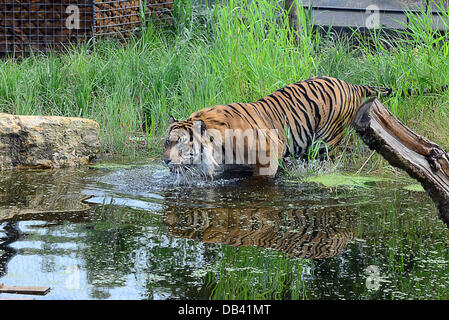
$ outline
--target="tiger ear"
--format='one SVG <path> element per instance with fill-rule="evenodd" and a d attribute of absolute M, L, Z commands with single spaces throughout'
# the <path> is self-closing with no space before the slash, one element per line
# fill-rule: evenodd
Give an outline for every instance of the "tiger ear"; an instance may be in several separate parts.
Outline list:
<path fill-rule="evenodd" d="M 170 125 L 176 122 L 178 122 L 178 120 L 177 120 L 172 116 L 170 114 L 169 120 L 170 121 L 168 121 Z"/>

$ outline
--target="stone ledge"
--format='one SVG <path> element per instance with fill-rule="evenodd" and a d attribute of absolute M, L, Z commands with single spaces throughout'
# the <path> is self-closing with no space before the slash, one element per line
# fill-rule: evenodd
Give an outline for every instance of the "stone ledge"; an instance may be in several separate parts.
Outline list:
<path fill-rule="evenodd" d="M 72 117 L 50 116 L 23 116 L 0 113 L 0 170 L 15 168 L 49 168 L 72 167 L 86 164 L 95 159 L 100 149 L 99 128 L 98 124 L 92 120 Z"/>

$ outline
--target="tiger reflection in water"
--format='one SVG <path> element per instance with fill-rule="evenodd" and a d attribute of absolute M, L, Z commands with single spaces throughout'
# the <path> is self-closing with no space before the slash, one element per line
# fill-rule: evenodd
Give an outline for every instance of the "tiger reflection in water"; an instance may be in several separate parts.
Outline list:
<path fill-rule="evenodd" d="M 355 236 L 357 229 L 357 216 L 353 208 L 332 206 L 323 208 L 315 208 L 287 209 L 274 212 L 272 208 L 241 209 L 233 208 L 186 208 L 182 209 L 178 206 L 169 206 L 166 211 L 164 222 L 173 236 L 199 240 L 208 243 L 216 243 L 237 246 L 257 246 L 281 251 L 292 257 L 316 259 L 329 258 L 340 254 Z"/>

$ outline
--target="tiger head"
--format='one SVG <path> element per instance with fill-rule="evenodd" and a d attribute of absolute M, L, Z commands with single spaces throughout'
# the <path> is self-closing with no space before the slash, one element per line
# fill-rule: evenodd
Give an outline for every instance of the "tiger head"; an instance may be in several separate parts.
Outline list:
<path fill-rule="evenodd" d="M 208 177 L 213 177 L 215 172 L 219 166 L 213 156 L 213 140 L 208 135 L 206 131 L 206 123 L 202 120 L 189 118 L 183 121 L 178 121 L 171 116 L 169 120 L 170 126 L 168 136 L 165 142 L 165 149 L 163 155 L 163 164 L 169 168 L 172 173 L 182 174 L 193 169 L 198 169 L 200 173 Z"/>

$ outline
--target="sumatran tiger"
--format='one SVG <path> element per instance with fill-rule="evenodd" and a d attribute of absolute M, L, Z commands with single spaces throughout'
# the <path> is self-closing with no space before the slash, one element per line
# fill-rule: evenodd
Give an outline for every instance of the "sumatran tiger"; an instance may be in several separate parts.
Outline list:
<path fill-rule="evenodd" d="M 255 175 L 275 176 L 278 168 L 279 160 L 289 156 L 297 158 L 304 157 L 314 142 L 323 141 L 329 150 L 342 140 L 346 127 L 351 124 L 359 107 L 365 97 L 376 95 L 388 96 L 393 89 L 351 84 L 336 78 L 321 76 L 302 81 L 286 86 L 263 98 L 251 103 L 232 103 L 228 105 L 219 105 L 197 111 L 181 122 L 171 117 L 168 137 L 165 143 L 163 162 L 174 173 L 184 173 L 186 169 L 195 167 L 206 176 L 212 177 L 227 170 L 248 169 Z"/>

